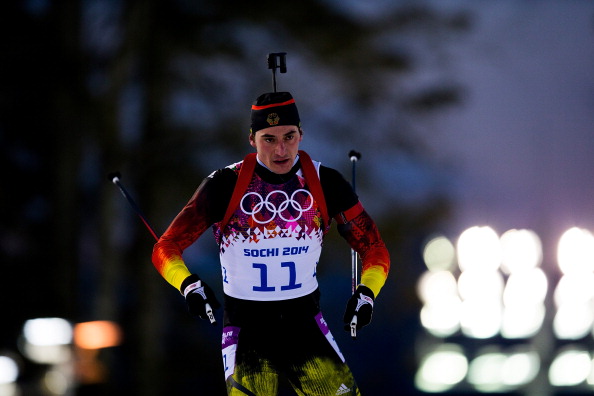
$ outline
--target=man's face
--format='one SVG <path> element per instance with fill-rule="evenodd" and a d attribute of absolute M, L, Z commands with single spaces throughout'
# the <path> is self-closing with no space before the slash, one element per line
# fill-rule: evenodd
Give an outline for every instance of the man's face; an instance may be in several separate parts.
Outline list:
<path fill-rule="evenodd" d="M 250 135 L 250 144 L 257 150 L 258 158 L 273 172 L 279 174 L 284 174 L 289 172 L 297 155 L 302 136 L 297 126 L 289 125 L 283 125 L 263 129 L 256 132 L 254 135 Z"/>

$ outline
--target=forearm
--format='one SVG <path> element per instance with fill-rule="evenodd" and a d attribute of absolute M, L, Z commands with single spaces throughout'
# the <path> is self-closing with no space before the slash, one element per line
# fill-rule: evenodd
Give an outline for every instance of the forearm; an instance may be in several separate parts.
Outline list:
<path fill-rule="evenodd" d="M 387 252 L 384 246 L 385 253 L 381 259 L 368 260 L 368 255 L 366 259 L 362 259 L 362 264 L 361 279 L 360 283 L 367 286 L 374 292 L 375 298 L 383 287 L 387 278 L 390 264 Z"/>
<path fill-rule="evenodd" d="M 361 258 L 362 263 L 361 270 L 361 283 L 371 289 L 376 297 L 385 283 L 390 267 L 390 259 L 388 251 L 383 241 L 375 224 L 367 212 L 363 211 L 346 223 L 339 226 L 339 231 L 353 249 L 358 253 Z"/>
<path fill-rule="evenodd" d="M 181 250 L 174 244 L 161 239 L 155 244 L 152 255 L 152 262 L 159 273 L 166 281 L 179 290 L 181 290 L 181 285 L 184 279 L 191 275 L 183 259 Z"/>
<path fill-rule="evenodd" d="M 206 216 L 197 211 L 195 196 L 176 217 L 158 241 L 154 246 L 152 254 L 152 262 L 159 273 L 166 281 L 179 290 L 183 281 L 191 274 L 186 265 L 182 257 L 183 251 L 197 240 L 209 226 L 209 221 Z"/>

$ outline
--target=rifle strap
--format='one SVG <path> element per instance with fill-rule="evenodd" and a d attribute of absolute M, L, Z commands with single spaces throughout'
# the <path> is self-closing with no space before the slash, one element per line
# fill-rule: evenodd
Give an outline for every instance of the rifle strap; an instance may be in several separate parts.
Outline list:
<path fill-rule="evenodd" d="M 238 205 L 239 205 L 243 195 L 249 186 L 254 172 L 257 161 L 256 157 L 257 153 L 250 153 L 244 158 L 232 196 L 223 219 L 220 223 L 220 229 L 223 230 L 226 226 Z M 322 227 L 325 233 L 330 220 L 328 214 L 326 203 L 318 173 L 310 157 L 306 152 L 299 150 L 299 160 L 301 164 L 303 175 L 312 194 L 320 209 L 323 223 Z"/>

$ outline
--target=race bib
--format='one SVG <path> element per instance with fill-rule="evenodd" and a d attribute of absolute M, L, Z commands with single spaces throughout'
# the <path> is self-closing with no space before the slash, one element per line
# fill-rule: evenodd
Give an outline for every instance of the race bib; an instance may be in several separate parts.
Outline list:
<path fill-rule="evenodd" d="M 224 290 L 226 294 L 237 298 L 264 301 L 281 300 L 299 297 L 313 292 L 318 286 L 316 275 L 316 267 L 320 256 L 321 246 L 316 243 L 307 244 L 302 242 L 293 244 L 291 238 L 280 238 L 278 239 L 262 240 L 256 244 L 242 244 L 227 250 L 225 254 L 221 256 L 221 264 Z"/>
<path fill-rule="evenodd" d="M 264 182 L 259 176 L 255 175 L 230 219 L 224 234 L 219 242 L 221 267 L 225 294 L 236 298 L 260 301 L 284 300 L 300 297 L 312 292 L 317 288 L 316 269 L 320 257 L 323 234 L 323 227 L 319 208 L 311 192 L 306 188 L 304 179 L 297 174 L 286 183 L 279 185 Z"/>
<path fill-rule="evenodd" d="M 224 373 L 226 381 L 233 374 L 235 370 L 236 354 L 237 349 L 238 339 L 240 328 L 232 326 L 228 326 L 223 329 L 222 342 L 222 354 L 224 369 Z"/>

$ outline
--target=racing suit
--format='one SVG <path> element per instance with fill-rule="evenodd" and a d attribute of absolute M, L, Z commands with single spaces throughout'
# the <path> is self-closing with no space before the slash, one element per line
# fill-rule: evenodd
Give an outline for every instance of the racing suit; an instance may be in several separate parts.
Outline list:
<path fill-rule="evenodd" d="M 291 171 L 282 175 L 271 172 L 261 163 L 257 164 L 246 192 L 227 223 L 222 223 L 244 160 L 214 172 L 203 181 L 187 204 L 177 216 L 157 243 L 153 251 L 153 263 L 161 275 L 173 286 L 180 290 L 183 281 L 191 275 L 182 258 L 182 252 L 211 226 L 219 247 L 224 298 L 224 324 L 222 340 L 222 354 L 228 393 L 232 395 L 276 395 L 278 388 L 278 375 L 284 375 L 299 395 L 360 395 L 355 381 L 321 313 L 316 273 L 324 235 L 331 225 L 323 223 L 320 205 L 311 193 L 298 160 Z M 339 172 L 314 161 L 326 202 L 329 216 L 337 221 L 339 232 L 362 258 L 361 283 L 371 289 L 376 297 L 384 284 L 390 267 L 389 254 L 373 221 L 366 212 L 350 185 Z"/>

